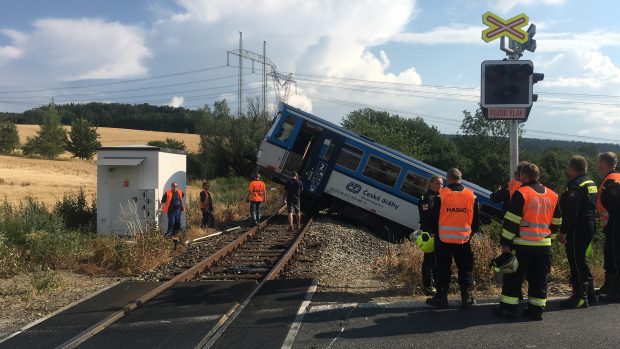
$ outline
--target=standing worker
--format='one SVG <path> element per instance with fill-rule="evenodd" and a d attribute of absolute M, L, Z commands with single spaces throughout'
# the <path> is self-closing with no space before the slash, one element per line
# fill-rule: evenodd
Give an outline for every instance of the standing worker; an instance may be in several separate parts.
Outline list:
<path fill-rule="evenodd" d="M 214 226 L 213 205 L 212 196 L 209 190 L 209 182 L 203 182 L 203 189 L 200 193 L 199 202 L 199 207 L 201 211 L 202 215 L 201 228 L 213 228 Z"/>
<path fill-rule="evenodd" d="M 597 169 L 600 174 L 605 176 L 598 192 L 597 206 L 605 237 L 604 254 L 605 281 L 599 290 L 600 297 L 599 300 L 606 302 L 620 302 L 620 190 L 620 173 L 616 172 L 617 161 L 617 155 L 612 152 L 599 153 L 597 159 Z"/>
<path fill-rule="evenodd" d="M 504 275 L 501 298 L 499 307 L 493 310 L 495 315 L 507 318 L 518 318 L 518 308 L 522 282 L 526 273 L 528 281 L 528 307 L 523 314 L 532 320 L 542 320 L 543 311 L 546 305 L 547 291 L 547 276 L 550 270 L 551 262 L 551 243 L 558 231 L 562 222 L 558 196 L 555 192 L 539 183 L 540 172 L 538 167 L 534 164 L 524 164 L 521 170 L 521 178 L 523 185 L 516 191 L 511 200 L 509 209 L 504 218 L 503 230 L 500 242 L 504 253 L 515 253 L 518 266 L 516 272 Z"/>
<path fill-rule="evenodd" d="M 567 308 L 576 308 L 587 307 L 591 304 L 597 304 L 597 299 L 591 273 L 586 261 L 586 251 L 592 240 L 595 230 L 595 222 L 597 191 L 596 185 L 587 175 L 587 160 L 582 156 L 575 155 L 569 161 L 567 171 L 568 178 L 567 189 L 560 197 L 560 205 L 562 213 L 562 223 L 558 239 L 566 248 L 566 253 L 570 268 L 570 278 L 572 289 L 572 295 L 567 299 L 561 302 L 561 306 Z"/>
<path fill-rule="evenodd" d="M 159 209 L 167 214 L 168 224 L 166 235 L 171 236 L 174 241 L 178 241 L 177 235 L 181 227 L 181 214 L 186 210 L 183 201 L 183 192 L 178 187 L 178 182 L 172 182 L 170 189 L 165 192 L 161 200 Z"/>
<path fill-rule="evenodd" d="M 443 180 L 441 176 L 433 175 L 429 183 L 427 192 L 423 194 L 418 205 L 418 208 L 420 220 L 420 230 L 424 233 L 429 233 L 431 230 L 431 219 L 430 214 L 436 206 L 439 196 L 439 192 L 443 185 Z M 435 253 L 434 252 L 425 252 L 424 254 L 422 266 L 422 281 L 425 295 L 432 296 L 435 292 L 434 282 L 437 280 L 435 264 Z M 429 240 L 432 236 L 428 236 Z"/>
<path fill-rule="evenodd" d="M 261 218 L 261 204 L 266 202 L 266 187 L 264 182 L 260 180 L 260 175 L 258 172 L 254 174 L 253 179 L 250 183 L 248 187 L 248 192 L 247 201 L 249 202 L 251 218 L 252 218 L 255 225 L 259 225 Z"/>
<path fill-rule="evenodd" d="M 461 183 L 462 174 L 458 169 L 454 168 L 447 171 L 446 178 L 448 186 L 440 190 L 436 205 L 431 212 L 431 232 L 435 237 L 435 257 L 437 272 L 437 292 L 435 296 L 426 300 L 427 304 L 439 307 L 448 307 L 447 297 L 451 275 L 451 268 L 453 256 L 458 269 L 458 281 L 461 293 L 461 308 L 469 308 L 474 302 L 471 292 L 473 264 L 473 254 L 470 242 L 471 233 L 479 231 L 479 212 L 477 199 L 472 191 L 464 187 Z"/>
<path fill-rule="evenodd" d="M 516 192 L 517 189 L 521 187 L 522 183 L 520 180 L 520 171 L 522 166 L 528 162 L 520 162 L 517 166 L 516 170 L 513 174 L 513 180 L 509 181 L 506 187 L 497 186 L 499 187 L 495 192 L 490 195 L 490 199 L 494 202 L 501 203 L 504 215 L 508 209 L 512 195 Z"/>
<path fill-rule="evenodd" d="M 300 202 L 301 200 L 301 191 L 303 191 L 303 183 L 299 180 L 297 172 L 293 172 L 292 178 L 286 183 L 284 187 L 285 193 L 285 201 L 287 208 L 289 223 L 289 230 L 298 229 L 300 228 L 301 218 Z"/>

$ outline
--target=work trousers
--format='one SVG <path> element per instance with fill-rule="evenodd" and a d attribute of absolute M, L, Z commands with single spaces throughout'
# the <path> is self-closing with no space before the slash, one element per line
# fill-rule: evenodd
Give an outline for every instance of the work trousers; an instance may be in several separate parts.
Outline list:
<path fill-rule="evenodd" d="M 571 284 L 576 287 L 577 285 L 588 282 L 592 277 L 591 273 L 586 260 L 586 250 L 592 240 L 595 230 L 594 220 L 587 220 L 585 221 L 580 221 L 575 224 L 575 230 L 567 235 L 567 242 L 565 246 L 571 274 Z"/>
<path fill-rule="evenodd" d="M 250 213 L 253 220 L 255 224 L 256 224 L 260 223 L 261 217 L 261 203 L 263 202 L 257 201 L 250 201 Z"/>
<path fill-rule="evenodd" d="M 620 277 L 620 219 L 615 217 L 610 217 L 608 224 L 604 229 L 605 240 L 604 249 L 604 268 L 606 272 Z"/>
<path fill-rule="evenodd" d="M 434 283 L 437 279 L 436 275 L 435 260 L 435 252 L 425 253 L 424 254 L 422 266 L 422 279 L 424 288 L 428 288 L 432 287 Z"/>
<path fill-rule="evenodd" d="M 202 210 L 201 208 L 202 214 L 201 227 L 204 228 L 208 227 L 213 229 L 214 225 L 214 220 L 213 213 L 209 210 L 205 208 L 203 208 Z"/>
<path fill-rule="evenodd" d="M 514 273 L 503 275 L 503 282 L 500 306 L 509 311 L 517 311 L 519 300 L 522 297 L 521 288 L 525 275 L 527 274 L 528 286 L 528 299 L 529 307 L 542 311 L 546 305 L 548 280 L 547 279 L 551 264 L 551 254 L 535 254 L 522 252 L 516 246 L 516 257 L 518 261 L 518 270 Z"/>
<path fill-rule="evenodd" d="M 472 282 L 473 260 L 473 254 L 470 242 L 463 244 L 453 244 L 441 242 L 439 238 L 435 238 L 435 247 L 436 277 L 437 275 L 436 283 L 438 291 L 443 290 L 447 291 L 452 273 L 451 271 L 452 261 L 453 257 L 458 270 L 458 283 L 462 288 L 471 286 Z"/>
<path fill-rule="evenodd" d="M 180 208 L 176 209 L 170 207 L 168 213 L 167 212 L 168 224 L 167 235 L 174 236 L 176 236 L 180 230 L 181 226 L 181 215 L 182 211 Z"/>

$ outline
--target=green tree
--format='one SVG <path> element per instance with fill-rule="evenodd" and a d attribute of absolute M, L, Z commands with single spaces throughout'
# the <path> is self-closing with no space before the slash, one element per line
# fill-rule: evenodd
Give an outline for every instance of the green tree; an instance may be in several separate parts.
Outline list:
<path fill-rule="evenodd" d="M 44 116 L 44 121 L 35 137 L 28 137 L 26 142 L 23 146 L 22 149 L 25 155 L 37 154 L 47 159 L 54 159 L 65 151 L 66 139 L 66 132 L 60 122 L 60 118 L 53 102 L 49 106 L 47 111 Z"/>
<path fill-rule="evenodd" d="M 463 120 L 460 128 L 464 136 L 457 137 L 455 141 L 458 146 L 460 151 L 470 162 L 463 167 L 464 176 L 466 179 L 489 189 L 493 189 L 495 185 L 506 183 L 509 179 L 508 173 L 509 171 L 509 123 L 506 121 L 497 121 L 487 120 L 484 116 L 481 109 L 477 109 L 473 115 L 468 111 L 463 111 Z"/>
<path fill-rule="evenodd" d="M 12 152 L 19 147 L 19 138 L 17 129 L 16 125 L 12 122 L 8 121 L 0 121 L 0 153 L 8 154 Z"/>
<path fill-rule="evenodd" d="M 147 145 L 176 150 L 185 151 L 187 150 L 187 148 L 184 142 L 184 141 L 171 138 L 166 138 L 166 140 L 162 141 L 163 140 L 158 140 L 148 141 Z"/>
<path fill-rule="evenodd" d="M 90 121 L 82 118 L 74 120 L 71 124 L 71 130 L 67 139 L 66 145 L 66 149 L 74 155 L 72 156 L 82 159 L 91 159 L 96 152 L 96 149 L 102 145 L 98 140 L 99 136 L 97 129 Z"/>
<path fill-rule="evenodd" d="M 456 166 L 462 161 L 456 148 L 452 141 L 440 134 L 437 128 L 430 126 L 420 117 L 408 118 L 382 111 L 366 108 L 353 111 L 343 118 L 342 126 L 360 134 L 365 135 L 382 144 L 434 166 L 443 169 Z"/>

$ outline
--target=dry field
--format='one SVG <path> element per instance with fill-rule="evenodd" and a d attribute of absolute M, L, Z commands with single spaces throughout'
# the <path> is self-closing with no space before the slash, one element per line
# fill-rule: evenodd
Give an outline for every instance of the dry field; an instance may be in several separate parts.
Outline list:
<path fill-rule="evenodd" d="M 17 202 L 29 196 L 48 205 L 52 205 L 66 194 L 76 194 L 82 187 L 90 201 L 94 196 L 96 189 L 96 166 L 94 161 L 84 161 L 70 158 L 69 154 L 65 154 L 58 160 L 47 160 L 8 156 L 0 156 L 0 200 L 6 197 L 9 202 Z M 101 138 L 102 145 L 107 146 L 137 144 L 145 144 L 151 140 L 164 140 L 169 137 L 184 141 L 189 151 L 198 151 L 199 145 L 199 135 L 122 129 L 108 128 L 98 128 Z M 17 125 L 20 136 L 20 142 L 25 142 L 26 137 L 34 135 L 40 126 L 34 125 Z M 187 188 L 191 195 L 195 195 L 199 192 L 199 188 Z"/>
<path fill-rule="evenodd" d="M 164 140 L 167 138 L 171 138 L 184 141 L 189 152 L 197 152 L 199 149 L 200 136 L 195 134 L 175 133 L 152 131 L 147 131 L 127 129 L 100 127 L 97 129 L 100 136 L 100 141 L 103 146 L 112 146 L 136 144 L 145 144 L 149 141 L 156 140 Z M 39 129 L 39 125 L 17 125 L 21 143 L 23 144 L 28 136 L 34 136 Z M 70 126 L 65 126 L 68 133 Z"/>

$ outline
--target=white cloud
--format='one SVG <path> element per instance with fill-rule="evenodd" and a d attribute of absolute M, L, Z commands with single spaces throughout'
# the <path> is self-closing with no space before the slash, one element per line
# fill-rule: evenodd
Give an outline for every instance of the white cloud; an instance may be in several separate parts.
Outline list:
<path fill-rule="evenodd" d="M 525 6 L 553 5 L 562 5 L 568 1 L 566 0 L 500 0 L 492 2 L 495 6 L 500 12 L 505 13 L 511 10 L 516 6 L 520 5 Z"/>
<path fill-rule="evenodd" d="M 170 106 L 176 108 L 182 107 L 184 104 L 184 102 L 185 100 L 183 96 L 174 96 L 168 104 Z"/>
<path fill-rule="evenodd" d="M 6 30 L 2 33 L 12 38 L 14 47 L 11 51 L 14 57 L 12 64 L 7 66 L 12 70 L 20 71 L 25 75 L 36 75 L 42 78 L 48 78 L 64 80 L 123 78 L 146 75 L 147 69 L 144 61 L 150 57 L 150 50 L 145 46 L 144 35 L 138 27 L 124 25 L 117 22 L 107 22 L 100 19 L 83 18 L 81 19 L 39 19 L 34 22 L 32 32 L 28 33 Z"/>
<path fill-rule="evenodd" d="M 406 33 L 401 33 L 394 36 L 393 40 L 397 42 L 433 45 L 444 44 L 484 44 L 481 38 L 481 34 L 484 29 L 484 26 L 469 26 L 455 24 L 448 26 L 441 26 L 433 28 L 430 32 L 420 32 L 416 33 L 412 32 Z"/>

